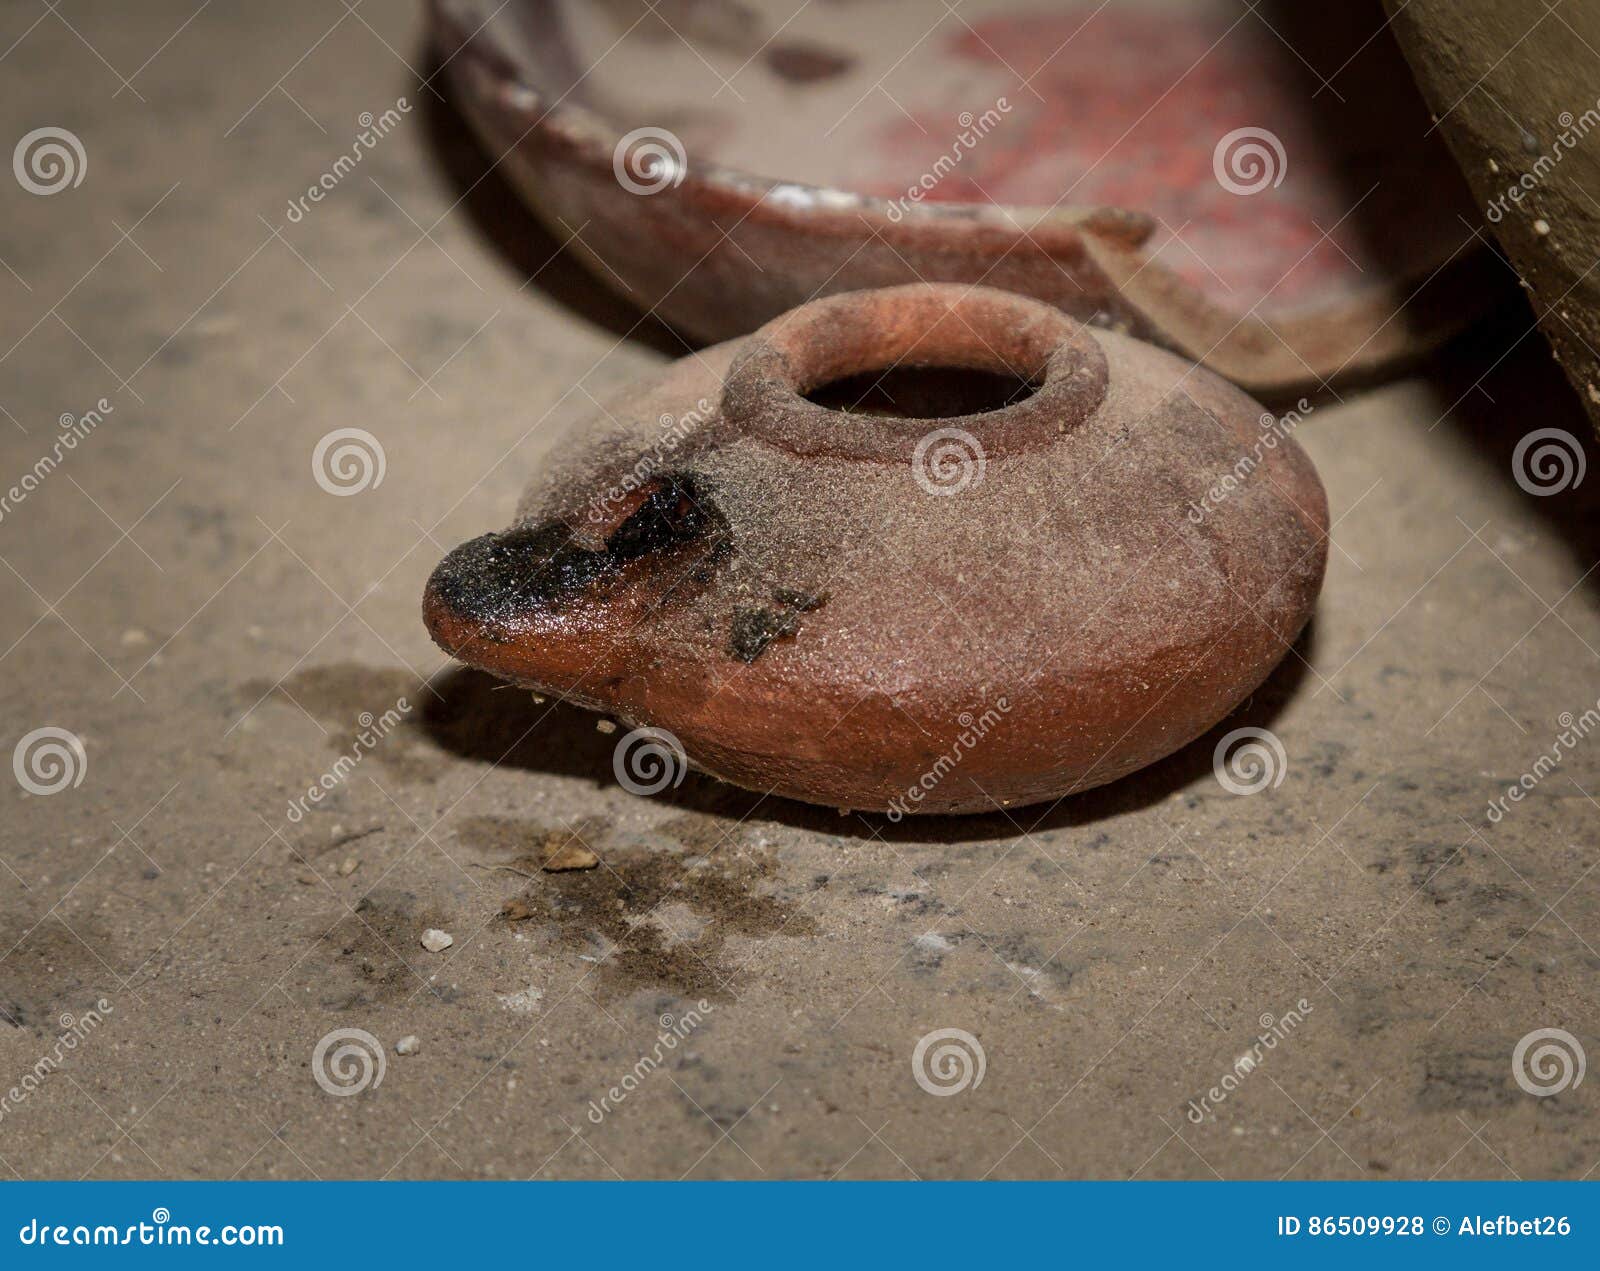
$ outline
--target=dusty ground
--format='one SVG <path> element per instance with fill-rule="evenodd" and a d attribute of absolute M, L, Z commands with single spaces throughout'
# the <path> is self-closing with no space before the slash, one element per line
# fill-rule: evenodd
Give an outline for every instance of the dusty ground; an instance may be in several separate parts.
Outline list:
<path fill-rule="evenodd" d="M 1338 523 L 1315 628 L 1243 714 L 1158 768 L 1050 812 L 903 826 L 751 797 L 692 776 L 668 798 L 622 791 L 595 720 L 449 669 L 417 618 L 423 579 L 446 547 L 504 522 L 555 426 L 676 352 L 675 340 L 604 296 L 529 223 L 413 69 L 425 63 L 412 5 L 212 5 L 143 4 L 137 23 L 112 2 L 0 12 L 6 146 L 38 126 L 67 127 L 85 144 L 85 180 L 48 198 L 0 181 L 0 439 L 7 485 L 52 449 L 60 415 L 110 410 L 0 525 L 0 700 L 6 751 L 43 726 L 81 738 L 80 784 L 38 795 L 7 778 L 0 827 L 0 1087 L 44 1071 L 0 1104 L 0 1171 L 25 1176 L 1181 1176 L 1586 1177 L 1600 1161 L 1599 1081 L 1540 1098 L 1513 1080 L 1512 1050 L 1533 1029 L 1562 1028 L 1591 1050 L 1600 1042 L 1599 737 L 1580 742 L 1495 824 L 1486 810 L 1600 695 L 1594 475 L 1574 491 L 1534 498 L 1513 482 L 1512 448 L 1530 428 L 1585 429 L 1520 306 L 1402 383 L 1319 403 L 1298 436 L 1319 463 Z M 370 429 L 386 453 L 382 484 L 337 498 L 312 479 L 313 447 L 336 427 Z M 1270 728 L 1285 747 L 1280 786 L 1231 795 L 1211 772 L 1216 739 L 1243 724 Z M 970 1032 L 985 1057 L 982 1084 L 936 1098 L 913 1079 L 918 1040 L 941 1028 Z M 325 1094 L 312 1068 L 320 1038 L 363 1029 L 385 1046 L 383 1078 L 352 1097 Z M 361 111 L 380 114 L 404 94 L 416 107 L 323 202 L 292 223 L 286 208 L 349 146 Z M 1189 1113 L 1274 1019 L 1300 1019 L 1197 1125 Z M 575 833 L 603 858 L 598 871 L 543 875 L 526 859 Z M 364 757 L 298 821 L 289 804 L 356 745 Z M 363 710 L 385 734 L 369 751 L 354 741 Z M 455 936 L 444 953 L 421 947 L 428 927 Z M 647 1056 L 637 1088 L 606 1096 Z"/>

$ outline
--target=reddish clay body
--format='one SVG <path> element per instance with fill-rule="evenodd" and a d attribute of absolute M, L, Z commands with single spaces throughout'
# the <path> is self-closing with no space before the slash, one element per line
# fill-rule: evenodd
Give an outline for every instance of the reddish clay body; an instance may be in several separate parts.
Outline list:
<path fill-rule="evenodd" d="M 1085 327 L 1043 303 L 981 287 L 917 285 L 828 297 L 787 313 L 751 336 L 684 359 L 580 429 L 525 495 L 515 526 L 457 547 L 433 572 L 423 609 L 432 636 L 455 657 L 510 680 L 673 733 L 698 766 L 745 787 L 844 808 L 907 812 L 974 812 L 1050 799 L 1107 782 L 1176 750 L 1220 720 L 1264 679 L 1308 621 L 1324 574 L 1327 499 L 1308 458 L 1259 404 L 1210 373 L 1130 338 Z M 875 406 L 888 390 L 923 416 L 918 391 L 949 404 L 946 417 L 898 417 Z M 975 378 L 990 405 L 993 383 L 1009 384 L 1015 400 L 980 413 L 958 413 Z"/>
<path fill-rule="evenodd" d="M 431 0 L 432 26 L 457 104 L 482 138 L 486 152 L 562 246 L 635 304 L 701 341 L 734 339 L 815 296 L 918 281 L 975 282 L 1045 299 L 1076 317 L 1161 343 L 1251 389 L 1270 392 L 1379 373 L 1439 342 L 1492 304 L 1505 272 L 1461 219 L 1474 209 L 1372 0 L 1279 6 L 1270 24 L 1236 0 L 968 0 L 955 13 L 927 0 L 809 5 L 674 0 L 670 5 L 584 0 Z"/>

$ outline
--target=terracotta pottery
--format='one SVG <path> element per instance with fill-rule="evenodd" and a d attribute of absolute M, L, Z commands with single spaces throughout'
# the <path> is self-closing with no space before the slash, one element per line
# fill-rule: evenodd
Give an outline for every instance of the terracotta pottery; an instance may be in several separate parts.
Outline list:
<path fill-rule="evenodd" d="M 514 526 L 456 547 L 433 572 L 423 602 L 424 621 L 445 651 L 496 676 L 667 732 L 663 745 L 733 784 L 842 808 L 905 812 L 973 812 L 1037 802 L 1107 782 L 1176 750 L 1225 716 L 1269 674 L 1309 619 L 1324 573 L 1328 507 L 1314 468 L 1280 421 L 1216 376 L 1134 339 L 1085 327 L 1041 302 L 978 287 L 918 285 L 830 297 L 793 310 L 749 337 L 692 355 L 578 427 L 525 495 Z"/>
<path fill-rule="evenodd" d="M 1259 5 L 1237 0 L 967 0 L 957 7 L 919 0 L 803 4 L 720 0 L 432 0 L 433 32 L 456 99 L 493 160 L 564 247 L 593 268 L 596 279 L 698 340 L 731 339 L 818 295 L 917 281 L 975 282 L 1045 299 L 1077 317 L 1162 343 L 1254 390 L 1271 391 L 1380 372 L 1440 341 L 1504 293 L 1504 271 L 1471 233 L 1469 197 L 1373 1 Z"/>

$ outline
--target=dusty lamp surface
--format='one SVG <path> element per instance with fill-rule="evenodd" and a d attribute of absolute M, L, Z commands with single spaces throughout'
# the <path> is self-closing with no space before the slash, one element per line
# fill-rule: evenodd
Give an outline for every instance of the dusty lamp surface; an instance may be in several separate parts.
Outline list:
<path fill-rule="evenodd" d="M 513 527 L 460 545 L 433 572 L 423 601 L 426 625 L 447 653 L 505 679 L 672 733 L 699 768 L 746 788 L 849 809 L 955 813 L 1029 804 L 1106 783 L 1172 752 L 1217 723 L 1268 675 L 1310 618 L 1326 564 L 1327 499 L 1308 457 L 1253 399 L 1210 373 L 1127 336 L 1088 328 L 1044 303 L 993 290 L 941 283 L 850 293 L 799 306 L 749 336 L 688 356 L 574 430 L 526 491 Z"/>

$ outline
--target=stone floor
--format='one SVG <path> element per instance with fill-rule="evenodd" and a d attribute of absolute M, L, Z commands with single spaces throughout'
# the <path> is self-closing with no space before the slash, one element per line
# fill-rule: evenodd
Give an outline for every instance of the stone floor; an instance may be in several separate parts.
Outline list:
<path fill-rule="evenodd" d="M 1600 1161 L 1600 1084 L 1513 1068 L 1518 1043 L 1541 1028 L 1600 1043 L 1599 738 L 1569 742 L 1600 694 L 1597 479 L 1546 497 L 1520 487 L 1512 449 L 1535 427 L 1589 434 L 1515 292 L 1498 318 L 1404 380 L 1320 401 L 1296 434 L 1320 466 L 1336 521 L 1327 584 L 1312 630 L 1239 716 L 1156 768 L 1040 813 L 896 825 L 739 793 L 697 776 L 653 800 L 620 789 L 596 720 L 449 668 L 417 618 L 422 582 L 446 547 L 503 523 L 556 427 L 682 348 L 601 290 L 522 211 L 415 69 L 425 64 L 419 15 L 411 4 L 210 6 L 160 0 L 133 17 L 108 1 L 0 11 L 5 141 L 50 124 L 82 139 L 84 181 L 46 198 L 0 182 L 0 475 L 8 486 L 51 450 L 65 414 L 83 438 L 0 519 L 0 710 L 8 750 L 42 727 L 69 731 L 66 788 L 0 791 L 0 1088 L 0 1173 L 24 1176 L 1588 1177 Z M 312 475 L 317 441 L 342 426 L 381 437 L 385 472 L 356 497 L 333 497 Z M 1271 729 L 1278 785 L 1234 795 L 1213 775 L 1213 746 L 1240 726 Z M 321 203 L 287 212 L 360 127 L 404 96 L 414 108 Z M 600 870 L 525 878 L 503 867 L 575 833 L 603 858 Z M 913 1057 L 927 1035 L 948 1028 L 972 1072 Z M 352 748 L 362 756 L 304 816 L 291 804 Z M 1502 813 L 1489 802 L 1533 772 L 1533 791 Z M 535 918 L 508 923 L 501 907 L 521 897 Z M 431 927 L 454 936 L 442 953 L 421 945 Z"/>

